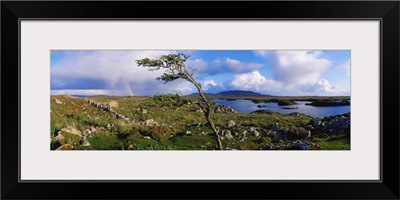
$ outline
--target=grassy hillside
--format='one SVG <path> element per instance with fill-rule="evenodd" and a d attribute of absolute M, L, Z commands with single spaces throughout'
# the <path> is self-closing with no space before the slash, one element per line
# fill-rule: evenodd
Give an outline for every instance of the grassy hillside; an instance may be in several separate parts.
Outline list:
<path fill-rule="evenodd" d="M 197 98 L 174 95 L 158 95 L 151 97 L 122 97 L 100 96 L 85 98 L 76 98 L 66 95 L 50 97 L 51 105 L 51 125 L 50 130 L 51 140 L 50 149 L 96 150 L 215 150 L 215 140 L 210 129 L 207 125 L 203 114 L 195 103 Z M 220 132 L 225 149 L 244 150 L 263 150 L 299 149 L 322 150 L 350 150 L 350 134 L 340 129 L 323 129 L 324 120 L 336 120 L 341 118 L 315 119 L 304 114 L 294 113 L 287 115 L 265 111 L 247 114 L 236 112 L 229 108 L 221 107 L 213 115 L 214 121 Z M 309 133 L 304 127 L 309 128 Z"/>

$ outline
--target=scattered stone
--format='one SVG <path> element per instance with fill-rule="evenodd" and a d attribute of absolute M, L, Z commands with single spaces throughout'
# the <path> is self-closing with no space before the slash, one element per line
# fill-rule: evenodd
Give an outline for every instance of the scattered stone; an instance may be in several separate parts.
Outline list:
<path fill-rule="evenodd" d="M 253 131 L 254 136 L 258 137 L 260 135 L 258 131 Z"/>
<path fill-rule="evenodd" d="M 114 124 L 108 124 L 107 123 L 106 128 L 110 130 L 113 126 L 114 128 Z"/>
<path fill-rule="evenodd" d="M 226 124 L 228 128 L 234 127 L 236 124 L 233 120 L 229 120 Z"/>
<path fill-rule="evenodd" d="M 141 125 L 148 126 L 156 126 L 159 124 L 157 122 L 152 119 L 147 119 L 146 121 L 138 123 Z"/>
<path fill-rule="evenodd" d="M 306 130 L 312 130 L 313 128 L 313 126 L 312 125 L 308 125 L 304 127 Z"/>
<path fill-rule="evenodd" d="M 82 136 L 82 132 L 71 126 L 69 126 L 67 127 L 62 129 L 57 133 L 60 134 L 63 132 L 64 132 L 80 136 Z"/>
<path fill-rule="evenodd" d="M 55 137 L 54 138 L 55 140 L 61 143 L 61 142 L 65 140 L 65 138 L 61 133 L 57 133 L 59 134 Z"/>
<path fill-rule="evenodd" d="M 272 128 L 273 131 L 278 132 L 280 129 L 279 124 L 277 123 L 275 123 Z"/>
<path fill-rule="evenodd" d="M 63 104 L 63 101 L 62 103 L 59 99 L 55 98 L 54 99 L 57 104 Z"/>
<path fill-rule="evenodd" d="M 68 144 L 63 144 L 63 145 L 57 148 L 56 150 L 71 150 L 75 148 L 71 145 L 69 144 Z"/>
<path fill-rule="evenodd" d="M 118 102 L 114 101 L 110 101 L 108 104 L 109 107 L 118 107 Z"/>
<path fill-rule="evenodd" d="M 220 107 L 216 107 L 214 110 L 214 113 L 222 113 L 222 111 Z"/>
<path fill-rule="evenodd" d="M 301 127 L 293 127 L 291 128 L 287 130 L 287 129 L 285 130 L 286 134 L 291 137 L 296 139 L 300 139 L 308 137 L 312 136 L 311 135 L 311 131 L 305 129 Z"/>
<path fill-rule="evenodd" d="M 95 131 L 97 130 L 93 127 L 90 127 L 90 131 L 93 133 L 97 132 Z"/>
<path fill-rule="evenodd" d="M 88 140 L 87 141 L 86 136 L 84 136 L 81 143 L 81 146 L 90 146 L 90 144 Z"/>
<path fill-rule="evenodd" d="M 88 129 L 87 129 L 83 131 L 82 131 L 84 136 L 87 136 L 93 133 Z"/>
<path fill-rule="evenodd" d="M 229 140 L 231 140 L 233 137 L 230 131 L 226 131 L 224 135 L 225 138 Z"/>

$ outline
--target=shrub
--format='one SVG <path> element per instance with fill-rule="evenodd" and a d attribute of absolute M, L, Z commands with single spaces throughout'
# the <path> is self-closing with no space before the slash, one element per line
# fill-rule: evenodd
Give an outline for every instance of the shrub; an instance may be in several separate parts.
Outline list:
<path fill-rule="evenodd" d="M 166 128 L 162 126 L 153 126 L 155 127 L 151 127 L 149 131 L 149 135 L 153 138 L 158 140 L 162 140 L 161 139 L 168 136 L 170 131 Z"/>

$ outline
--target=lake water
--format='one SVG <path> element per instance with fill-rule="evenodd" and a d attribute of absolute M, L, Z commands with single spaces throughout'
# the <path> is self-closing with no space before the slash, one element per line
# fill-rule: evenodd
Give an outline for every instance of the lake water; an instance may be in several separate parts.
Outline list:
<path fill-rule="evenodd" d="M 346 113 L 350 112 L 350 106 L 340 106 L 322 107 L 308 106 L 304 104 L 308 103 L 312 103 L 308 101 L 294 101 L 298 104 L 287 106 L 278 106 L 276 102 L 266 103 L 255 103 L 249 100 L 237 100 L 231 101 L 218 99 L 214 99 L 213 102 L 223 105 L 229 106 L 237 111 L 245 113 L 249 113 L 258 110 L 269 110 L 274 112 L 278 112 L 284 114 L 289 114 L 293 112 L 297 112 L 305 114 L 314 117 L 318 117 L 322 118 L 328 116 L 332 116 Z M 297 107 L 297 109 L 282 109 L 285 107 L 289 107 L 293 108 Z M 258 107 L 258 105 L 264 105 L 267 107 Z"/>

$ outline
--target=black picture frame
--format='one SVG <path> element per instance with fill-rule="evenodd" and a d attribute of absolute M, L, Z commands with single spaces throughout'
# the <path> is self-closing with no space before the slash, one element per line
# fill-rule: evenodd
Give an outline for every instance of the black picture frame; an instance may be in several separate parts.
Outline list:
<path fill-rule="evenodd" d="M 184 199 L 206 199 L 210 198 L 225 199 L 382 199 L 399 199 L 399 54 L 399 1 L 257 1 L 251 2 L 233 1 L 173 2 L 161 1 L 157 2 L 153 1 L 144 2 L 134 1 L 68 1 L 1 1 L 1 93 L 3 97 L 1 103 L 1 199 L 8 199 Z M 79 181 L 41 182 L 19 182 L 19 141 L 18 134 L 20 130 L 20 94 L 19 63 L 19 27 L 20 19 L 182 19 L 200 19 L 204 20 L 225 19 L 310 19 L 318 20 L 325 19 L 347 20 L 352 19 L 381 19 L 381 143 L 382 149 L 381 160 L 382 180 L 377 182 L 362 181 L 352 182 L 308 182 L 298 181 L 294 182 L 280 181 L 269 182 L 257 181 L 170 181 L 114 182 Z M 160 7 L 164 9 L 150 12 L 152 7 Z"/>

